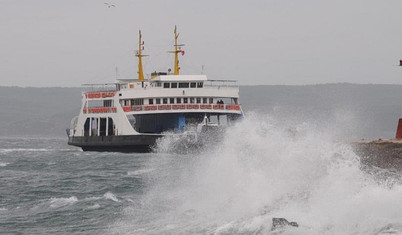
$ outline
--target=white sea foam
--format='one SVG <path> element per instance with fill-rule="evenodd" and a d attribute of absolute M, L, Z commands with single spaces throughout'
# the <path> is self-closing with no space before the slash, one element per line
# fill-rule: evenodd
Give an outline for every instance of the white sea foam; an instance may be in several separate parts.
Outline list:
<path fill-rule="evenodd" d="M 96 203 L 92 205 L 87 208 L 87 209 L 91 210 L 100 208 L 100 205 L 97 203 Z"/>
<path fill-rule="evenodd" d="M 128 171 L 127 174 L 129 176 L 139 176 L 149 173 L 153 171 L 153 169 L 138 169 L 140 170 Z"/>
<path fill-rule="evenodd" d="M 68 198 L 51 198 L 49 201 L 49 206 L 52 208 L 56 208 L 68 206 L 73 204 L 77 202 L 78 201 L 77 197 L 73 196 L 72 196 Z"/>
<path fill-rule="evenodd" d="M 4 153 L 17 152 L 43 152 L 54 151 L 53 149 L 39 148 L 0 148 L 0 152 Z"/>
<path fill-rule="evenodd" d="M 4 162 L 0 162 L 0 167 L 4 167 L 8 165 L 9 163 Z"/>
<path fill-rule="evenodd" d="M 142 198 L 141 203 L 125 209 L 126 217 L 114 226 L 112 233 L 126 233 L 130 231 L 152 231 L 152 233 L 202 233 L 221 234 L 256 233 L 267 234 L 279 232 L 271 231 L 272 217 L 284 217 L 290 221 L 296 221 L 301 227 L 286 229 L 283 234 L 374 234 L 380 232 L 384 235 L 388 230 L 401 234 L 402 208 L 402 182 L 396 181 L 391 184 L 384 184 L 378 181 L 375 173 L 363 171 L 358 157 L 348 145 L 332 141 L 331 128 L 321 131 L 305 122 L 296 127 L 298 133 L 291 133 L 284 127 L 277 126 L 268 118 L 255 117 L 249 115 L 247 119 L 227 131 L 224 142 L 216 148 L 185 158 L 174 155 L 163 155 L 158 162 L 153 162 L 154 178 L 148 182 L 149 189 Z M 338 127 L 333 127 L 339 133 Z M 189 217 L 188 211 L 193 211 Z"/>
<path fill-rule="evenodd" d="M 102 196 L 106 199 L 111 200 L 117 202 L 119 202 L 119 200 L 112 192 L 108 192 L 106 193 Z"/>

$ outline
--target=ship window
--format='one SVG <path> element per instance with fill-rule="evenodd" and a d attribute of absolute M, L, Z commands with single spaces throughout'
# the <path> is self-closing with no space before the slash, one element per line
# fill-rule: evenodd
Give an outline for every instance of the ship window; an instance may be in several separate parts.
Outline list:
<path fill-rule="evenodd" d="M 174 98 L 170 98 L 170 102 L 169 100 L 170 104 L 174 104 Z"/>
<path fill-rule="evenodd" d="M 133 105 L 143 105 L 144 104 L 144 100 L 142 99 L 133 99 L 131 103 Z"/>
<path fill-rule="evenodd" d="M 202 88 L 203 86 L 203 82 L 198 82 L 197 84 L 197 88 Z"/>
<path fill-rule="evenodd" d="M 181 102 L 181 98 L 176 98 L 177 105 L 178 104 L 182 103 Z"/>
<path fill-rule="evenodd" d="M 209 103 L 212 104 L 213 104 L 213 98 L 209 98 Z"/>
<path fill-rule="evenodd" d="M 206 104 L 208 100 L 206 99 L 208 98 L 203 98 L 203 103 Z"/>
<path fill-rule="evenodd" d="M 183 98 L 183 103 L 187 104 L 188 102 L 188 98 Z"/>
<path fill-rule="evenodd" d="M 164 83 L 164 88 L 170 88 L 170 83 Z"/>
<path fill-rule="evenodd" d="M 189 83 L 179 83 L 179 88 L 189 88 Z"/>
<path fill-rule="evenodd" d="M 149 105 L 153 105 L 153 99 L 149 99 Z"/>
<path fill-rule="evenodd" d="M 112 100 L 104 100 L 103 102 L 103 106 L 106 107 L 112 107 Z"/>
<path fill-rule="evenodd" d="M 124 100 L 124 104 L 122 105 L 126 106 L 129 106 L 130 104 L 130 100 Z"/>
<path fill-rule="evenodd" d="M 167 98 L 163 98 L 163 104 L 167 104 L 168 102 L 167 103 Z"/>
<path fill-rule="evenodd" d="M 190 103 L 194 103 L 194 98 L 190 98 Z"/>
<path fill-rule="evenodd" d="M 190 86 L 192 88 L 196 88 L 196 83 L 191 83 Z"/>
<path fill-rule="evenodd" d="M 199 98 L 196 98 L 197 105 L 198 104 L 202 103 L 201 102 L 201 98 L 197 97 Z"/>
<path fill-rule="evenodd" d="M 177 83 L 171 83 L 171 88 L 177 88 Z"/>
<path fill-rule="evenodd" d="M 157 82 L 156 85 L 156 87 L 161 87 L 161 82 Z"/>
<path fill-rule="evenodd" d="M 156 98 L 156 104 L 160 104 L 161 102 L 160 103 L 160 98 Z"/>

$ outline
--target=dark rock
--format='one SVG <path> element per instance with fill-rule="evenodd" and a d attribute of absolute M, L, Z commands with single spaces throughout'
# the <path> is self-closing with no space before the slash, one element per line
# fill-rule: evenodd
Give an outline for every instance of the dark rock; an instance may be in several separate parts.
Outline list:
<path fill-rule="evenodd" d="M 393 169 L 402 170 L 402 140 L 390 139 L 392 140 L 364 140 L 358 141 L 351 143 L 354 151 L 360 158 L 362 163 L 367 165 L 374 166 L 385 169 Z"/>
<path fill-rule="evenodd" d="M 284 218 L 272 218 L 272 226 L 271 230 L 275 230 L 276 229 L 285 227 L 289 226 L 298 227 L 298 226 L 297 222 L 290 222 L 288 221 Z"/>

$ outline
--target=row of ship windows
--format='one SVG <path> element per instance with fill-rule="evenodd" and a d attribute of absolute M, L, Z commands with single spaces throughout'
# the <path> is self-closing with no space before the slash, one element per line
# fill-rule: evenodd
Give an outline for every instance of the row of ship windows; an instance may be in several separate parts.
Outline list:
<path fill-rule="evenodd" d="M 214 102 L 214 98 L 211 98 L 191 97 L 189 98 L 159 98 L 147 99 L 148 101 L 148 105 L 161 104 L 189 104 L 187 103 L 194 104 L 213 104 Z M 133 99 L 129 100 L 121 100 L 123 106 L 142 105 L 144 105 L 144 99 Z M 217 103 L 223 103 L 223 101 L 221 100 L 216 100 Z M 235 98 L 235 103 L 237 103 L 237 101 Z"/>
<path fill-rule="evenodd" d="M 211 104 L 213 103 L 213 98 L 204 98 L 196 97 L 198 98 L 191 97 L 189 98 L 164 98 L 148 99 L 148 101 L 149 105 L 153 105 L 155 99 L 155 104 L 178 104 L 184 103 L 182 104 L 192 103 L 190 104 L 194 103 L 201 104 L 201 100 L 203 104 L 207 104 L 209 100 L 210 105 Z"/>
<path fill-rule="evenodd" d="M 163 85 L 163 88 L 202 88 L 203 86 L 203 82 L 164 82 Z M 155 84 L 157 87 L 161 87 L 162 85 L 162 83 L 159 82 Z"/>

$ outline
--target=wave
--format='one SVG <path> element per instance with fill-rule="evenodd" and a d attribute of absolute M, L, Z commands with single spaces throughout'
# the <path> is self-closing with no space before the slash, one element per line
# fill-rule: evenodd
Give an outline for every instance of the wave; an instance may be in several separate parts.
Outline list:
<path fill-rule="evenodd" d="M 402 188 L 401 181 L 396 178 L 391 185 L 378 180 L 376 172 L 364 170 L 359 158 L 348 144 L 341 143 L 333 138 L 332 131 L 339 133 L 342 126 L 336 126 L 320 129 L 310 123 L 300 123 L 291 127 L 280 125 L 269 117 L 248 115 L 247 119 L 228 129 L 222 142 L 214 148 L 207 148 L 200 152 L 183 156 L 172 154 L 159 155 L 158 161 L 152 161 L 147 167 L 154 168 L 153 175 L 147 182 L 147 189 L 139 203 L 125 208 L 124 219 L 112 227 L 112 233 L 128 233 L 132 231 L 150 231 L 154 233 L 266 234 L 277 234 L 272 229 L 272 217 L 283 217 L 291 221 L 296 221 L 300 227 L 286 229 L 285 233 L 310 234 L 371 234 L 384 230 L 389 226 L 400 234 L 402 230 L 397 225 L 402 219 Z"/>
<path fill-rule="evenodd" d="M 86 208 L 89 210 L 99 209 L 101 206 L 97 203 L 94 204 Z"/>
<path fill-rule="evenodd" d="M 39 148 L 0 148 L 0 152 L 4 153 L 17 152 L 44 152 L 55 151 L 55 149 Z"/>
<path fill-rule="evenodd" d="M 112 192 L 108 192 L 106 193 L 102 196 L 106 199 L 111 200 L 115 202 L 119 202 L 119 200 Z"/>
<path fill-rule="evenodd" d="M 77 197 L 73 196 L 72 196 L 68 198 L 51 198 L 49 201 L 49 206 L 52 208 L 58 208 L 68 206 L 73 204 L 77 202 L 79 202 L 78 201 Z"/>
<path fill-rule="evenodd" d="M 4 167 L 10 164 L 5 162 L 0 162 L 0 167 Z"/>
<path fill-rule="evenodd" d="M 140 169 L 138 170 L 132 171 L 128 171 L 127 174 L 129 176 L 139 176 L 150 173 L 155 169 Z"/>

